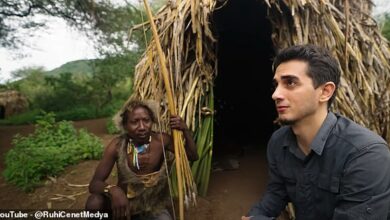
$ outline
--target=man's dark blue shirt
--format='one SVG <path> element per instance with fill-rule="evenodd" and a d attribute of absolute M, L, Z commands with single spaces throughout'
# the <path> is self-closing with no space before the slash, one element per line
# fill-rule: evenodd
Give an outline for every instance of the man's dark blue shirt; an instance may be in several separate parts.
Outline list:
<path fill-rule="evenodd" d="M 298 147 L 295 136 L 290 126 L 283 126 L 273 134 L 268 145 L 267 155 L 269 167 L 269 181 L 266 192 L 260 202 L 254 205 L 248 214 L 252 220 L 271 219 L 270 217 L 277 217 L 284 208 L 288 202 L 292 202 L 295 209 L 295 215 L 298 220 L 345 219 L 372 219 L 383 220 L 390 219 L 390 154 L 387 144 L 380 136 L 344 117 L 330 112 L 310 146 L 312 151 L 306 156 Z"/>

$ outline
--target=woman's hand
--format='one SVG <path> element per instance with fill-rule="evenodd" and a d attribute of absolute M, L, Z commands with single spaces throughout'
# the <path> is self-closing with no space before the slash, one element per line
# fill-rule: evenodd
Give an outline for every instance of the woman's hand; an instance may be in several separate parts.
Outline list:
<path fill-rule="evenodd" d="M 170 123 L 171 129 L 175 129 L 183 131 L 188 130 L 188 128 L 186 124 L 181 118 L 180 116 L 171 116 L 170 119 Z"/>
<path fill-rule="evenodd" d="M 130 213 L 128 202 L 128 200 L 125 193 L 124 192 L 120 187 L 116 186 L 109 188 L 109 194 L 111 195 L 112 209 L 113 219 L 130 219 L 131 216 Z"/>
<path fill-rule="evenodd" d="M 182 131 L 186 142 L 185 143 L 185 148 L 187 156 L 189 160 L 194 161 L 198 159 L 197 148 L 192 136 L 192 133 L 188 128 L 186 124 L 183 119 L 182 120 L 180 116 L 171 116 L 170 119 L 170 123 L 171 129 L 176 129 Z"/>

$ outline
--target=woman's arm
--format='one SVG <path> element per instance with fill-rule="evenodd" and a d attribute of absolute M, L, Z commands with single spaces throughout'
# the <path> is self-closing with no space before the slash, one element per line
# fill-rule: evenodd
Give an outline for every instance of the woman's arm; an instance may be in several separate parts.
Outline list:
<path fill-rule="evenodd" d="M 92 193 L 103 193 L 106 186 L 108 186 L 108 185 L 105 181 L 111 172 L 116 160 L 117 156 L 116 144 L 118 143 L 118 139 L 113 139 L 110 143 L 105 149 L 102 160 L 99 163 L 96 169 L 93 177 L 89 185 L 89 192 Z"/>
<path fill-rule="evenodd" d="M 131 213 L 128 204 L 128 200 L 126 195 L 124 191 L 119 186 L 113 185 L 108 185 L 105 181 L 111 172 L 114 165 L 116 161 L 118 156 L 117 145 L 119 141 L 119 138 L 116 138 L 107 146 L 104 153 L 103 158 L 98 165 L 95 171 L 95 173 L 91 181 L 89 186 L 89 190 L 91 194 L 99 194 L 108 193 L 111 198 L 111 206 L 113 214 L 114 219 L 129 217 Z"/>
<path fill-rule="evenodd" d="M 187 156 L 190 161 L 194 161 L 198 159 L 197 148 L 195 143 L 193 139 L 192 133 L 188 128 L 185 122 L 178 116 L 171 116 L 170 119 L 170 123 L 171 129 L 176 129 L 182 131 L 185 139 L 185 148 Z M 171 140 L 172 146 L 173 149 L 173 140 Z"/>

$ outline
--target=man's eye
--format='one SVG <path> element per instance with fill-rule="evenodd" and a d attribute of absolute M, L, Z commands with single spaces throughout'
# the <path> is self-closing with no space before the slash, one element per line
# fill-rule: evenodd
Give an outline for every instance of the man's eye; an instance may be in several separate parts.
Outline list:
<path fill-rule="evenodd" d="M 297 83 L 293 80 L 289 80 L 286 82 L 287 86 L 291 87 L 296 85 Z"/>

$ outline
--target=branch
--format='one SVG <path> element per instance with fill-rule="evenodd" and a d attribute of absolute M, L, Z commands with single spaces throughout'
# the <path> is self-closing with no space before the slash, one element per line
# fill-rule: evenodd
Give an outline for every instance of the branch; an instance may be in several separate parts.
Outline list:
<path fill-rule="evenodd" d="M 10 16 L 25 17 L 31 14 L 32 9 L 36 7 L 36 5 L 32 4 L 34 5 L 30 5 L 27 9 L 28 10 L 20 13 L 16 13 L 17 11 L 17 9 L 15 9 L 15 12 L 9 11 L 10 10 L 6 11 L 0 11 L 0 15 L 1 14 L 5 16 L 12 17 Z M 6 4 L 8 5 L 7 6 L 16 8 L 14 7 L 18 6 L 14 4 L 15 5 Z"/>

